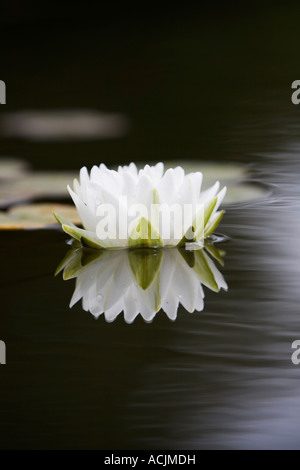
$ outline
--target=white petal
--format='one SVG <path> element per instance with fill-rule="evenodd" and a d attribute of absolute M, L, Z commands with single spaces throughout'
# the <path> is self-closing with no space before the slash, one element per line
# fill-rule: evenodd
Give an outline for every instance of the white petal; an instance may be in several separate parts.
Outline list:
<path fill-rule="evenodd" d="M 171 320 L 174 320 L 177 316 L 178 307 L 179 301 L 178 296 L 174 289 L 170 288 L 168 292 L 168 296 L 164 299 L 162 306 L 162 308 L 167 315 Z"/>
<path fill-rule="evenodd" d="M 223 188 L 217 195 L 217 201 L 213 211 L 211 217 L 216 213 L 222 202 L 225 196 L 227 191 L 227 187 L 223 187 Z"/>
<path fill-rule="evenodd" d="M 159 193 L 160 197 L 160 202 L 163 203 L 171 204 L 171 202 L 175 199 L 177 188 L 175 180 L 175 171 L 172 169 L 168 169 L 159 182 L 157 186 L 157 189 Z"/>
<path fill-rule="evenodd" d="M 161 179 L 164 171 L 164 166 L 161 162 L 152 167 L 148 165 L 145 166 L 144 169 L 140 170 L 139 174 L 140 178 L 143 174 L 146 174 L 152 180 L 153 186 L 157 185 Z"/>
<path fill-rule="evenodd" d="M 179 190 L 183 183 L 185 177 L 185 173 L 182 167 L 176 167 L 174 170 L 174 175 L 176 187 L 177 190 Z"/>
<path fill-rule="evenodd" d="M 131 324 L 139 313 L 140 309 L 139 310 L 138 296 L 136 291 L 136 287 L 133 282 L 129 287 L 129 288 L 123 299 L 124 305 L 124 317 L 126 322 Z"/>
<path fill-rule="evenodd" d="M 194 312 L 196 300 L 195 298 L 195 294 L 198 288 L 199 282 L 192 269 L 184 261 L 180 262 L 180 267 L 177 268 L 174 274 L 172 283 L 173 289 L 177 291 L 179 300 L 186 310 L 190 312 Z"/>
<path fill-rule="evenodd" d="M 82 201 L 74 191 L 68 186 L 67 188 L 70 194 L 77 209 L 80 218 L 85 229 L 92 231 L 95 231 L 96 227 L 96 219 L 95 215 L 91 212 L 89 207 L 85 204 Z"/>
<path fill-rule="evenodd" d="M 221 183 L 217 182 L 215 184 L 208 189 L 201 193 L 198 202 L 200 204 L 204 204 L 208 202 L 215 197 L 219 189 L 220 184 Z"/>
<path fill-rule="evenodd" d="M 82 167 L 80 171 L 80 177 L 79 182 L 80 180 L 81 193 L 82 199 L 84 203 L 88 203 L 86 194 L 86 190 L 88 186 L 90 181 L 88 171 L 86 167 Z"/>
<path fill-rule="evenodd" d="M 209 266 L 214 276 L 216 282 L 220 291 L 221 287 L 222 288 L 225 290 L 229 289 L 228 288 L 227 284 L 223 276 L 216 266 L 215 264 L 208 254 L 204 251 L 204 255 Z"/>

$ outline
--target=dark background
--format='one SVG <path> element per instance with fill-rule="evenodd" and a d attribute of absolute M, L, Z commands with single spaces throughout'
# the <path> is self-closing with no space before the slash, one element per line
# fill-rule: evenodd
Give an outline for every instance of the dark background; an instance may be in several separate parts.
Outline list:
<path fill-rule="evenodd" d="M 168 4 L 153 2 L 110 2 L 63 4 L 49 4 L 42 2 L 9 2 L 3 7 L 0 21 L 1 53 L 1 78 L 7 84 L 7 104 L 0 112 L 24 109 L 94 109 L 103 111 L 124 113 L 132 124 L 126 138 L 98 140 L 72 143 L 32 143 L 10 139 L 1 139 L 1 154 L 23 156 L 32 162 L 35 168 L 78 168 L 85 164 L 127 162 L 134 160 L 191 159 L 222 159 L 230 156 L 231 160 L 251 160 L 250 151 L 257 151 L 255 128 L 272 125 L 286 113 L 297 112 L 291 104 L 291 82 L 297 78 L 297 47 L 299 36 L 298 22 L 300 7 L 298 2 L 215 2 Z M 242 142 L 245 127 L 251 142 Z"/>

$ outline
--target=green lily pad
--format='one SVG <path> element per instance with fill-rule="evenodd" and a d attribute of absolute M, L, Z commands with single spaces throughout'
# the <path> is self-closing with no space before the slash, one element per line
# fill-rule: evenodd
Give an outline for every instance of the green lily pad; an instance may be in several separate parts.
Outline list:
<path fill-rule="evenodd" d="M 180 166 L 184 169 L 186 173 L 197 172 L 199 171 L 203 173 L 202 191 L 212 186 L 216 181 L 220 181 L 220 186 L 227 186 L 227 192 L 223 201 L 223 205 L 227 205 L 232 204 L 248 202 L 264 198 L 269 194 L 269 190 L 263 185 L 248 181 L 251 176 L 251 172 L 247 165 L 236 163 L 226 163 L 191 160 L 174 160 L 170 161 L 165 161 L 164 164 L 165 171 L 170 168 L 174 168 Z M 146 163 L 141 162 L 137 163 L 138 168 L 143 168 Z M 151 162 L 150 165 L 154 165 L 158 162 Z"/>
<path fill-rule="evenodd" d="M 262 184 L 254 183 L 249 183 L 245 182 L 239 184 L 231 185 L 227 188 L 227 192 L 224 199 L 223 204 L 233 204 L 244 203 L 263 199 L 269 195 L 271 191 L 267 187 Z"/>
<path fill-rule="evenodd" d="M 220 182 L 221 186 L 226 186 L 230 183 L 239 182 L 245 179 L 249 176 L 249 170 L 247 166 L 243 164 L 233 163 L 226 163 L 191 160 L 170 160 L 168 161 L 164 161 L 164 167 L 165 171 L 170 168 L 174 168 L 180 166 L 184 169 L 186 173 L 201 172 L 203 173 L 203 178 L 202 189 L 206 189 L 213 185 L 216 181 Z M 137 163 L 138 168 L 143 168 L 145 164 L 144 162 Z M 158 162 L 151 162 L 150 165 L 154 165 Z"/>
<path fill-rule="evenodd" d="M 19 159 L 12 157 L 0 157 L 0 180 L 9 180 L 22 177 L 27 170 L 28 168 L 28 163 L 24 160 Z"/>
<path fill-rule="evenodd" d="M 74 178 L 78 177 L 78 172 L 31 172 L 29 173 L 24 173 L 21 179 L 19 175 L 19 177 L 10 181 L 6 180 L 0 183 L 0 207 L 7 207 L 12 204 L 20 202 L 25 202 L 31 200 L 44 198 L 69 198 L 67 186 L 73 183 Z"/>
<path fill-rule="evenodd" d="M 20 188 L 12 187 L 12 183 L 6 183 L 8 182 L 2 183 L 1 181 L 0 186 L 0 207 L 5 208 L 13 204 L 26 202 L 34 198 L 35 193 L 29 189 L 24 189 Z"/>
<path fill-rule="evenodd" d="M 70 219 L 76 224 L 80 224 L 81 223 L 76 210 L 74 206 L 61 204 L 44 204 L 40 204 L 24 205 L 16 206 L 6 212 L 0 211 L 0 230 L 11 230 L 36 229 L 45 228 L 57 224 L 53 212 L 58 211 Z"/>
<path fill-rule="evenodd" d="M 37 221 L 35 220 L 19 220 L 10 216 L 6 213 L 1 211 L 0 216 L 0 230 L 14 230 L 35 229 L 40 229 L 45 227 L 45 224 Z"/>
<path fill-rule="evenodd" d="M 12 217 L 16 217 L 20 220 L 32 220 L 36 219 L 37 221 L 44 222 L 50 224 L 56 223 L 56 220 L 54 216 L 54 212 L 58 211 L 65 217 L 69 220 L 76 225 L 80 225 L 81 221 L 78 215 L 76 208 L 72 205 L 62 204 L 36 203 L 38 204 L 33 204 L 16 206 L 9 210 L 8 212 Z"/>
<path fill-rule="evenodd" d="M 12 220 L 11 219 L 5 212 L 1 211 L 0 212 L 0 230 L 17 230 L 25 228 L 20 223 L 16 223 L 16 221 Z"/>
<path fill-rule="evenodd" d="M 16 190 L 28 191 L 35 197 L 45 197 L 49 196 L 56 197 L 69 197 L 67 186 L 73 183 L 73 180 L 78 177 L 78 172 L 31 172 L 21 179 L 11 182 L 11 189 L 12 193 Z"/>

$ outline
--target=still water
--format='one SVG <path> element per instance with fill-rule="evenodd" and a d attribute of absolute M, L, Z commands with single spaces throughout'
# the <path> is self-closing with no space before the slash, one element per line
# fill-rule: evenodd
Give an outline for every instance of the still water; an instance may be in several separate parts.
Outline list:
<path fill-rule="evenodd" d="M 68 306 L 74 287 L 74 280 L 64 281 L 59 277 L 54 277 L 54 271 L 67 249 L 64 233 L 52 231 L 1 234 L 1 257 L 5 273 L 2 278 L 4 308 L 1 313 L 1 332 L 7 344 L 7 365 L 1 369 L 1 402 L 2 448 L 187 448 L 298 448 L 300 443 L 297 431 L 300 423 L 299 366 L 292 365 L 292 341 L 300 339 L 299 316 L 299 250 L 296 245 L 300 234 L 297 144 L 283 154 L 262 157 L 256 168 L 256 177 L 269 182 L 272 192 L 265 200 L 229 207 L 220 230 L 230 238 L 221 245 L 226 250 L 225 267 L 221 269 L 229 289 L 216 294 L 205 287 L 205 307 L 203 312 L 188 313 L 181 307 L 174 323 L 161 311 L 150 324 L 139 318 L 127 325 L 121 315 L 113 323 L 107 323 L 102 315 L 97 321 L 78 304 L 70 310 Z"/>
<path fill-rule="evenodd" d="M 211 11 L 207 22 L 188 15 L 157 21 L 153 32 L 148 24 L 129 33 L 122 24 L 99 31 L 94 26 L 84 32 L 59 30 L 55 31 L 55 55 L 51 34 L 46 35 L 42 56 L 35 40 L 22 41 L 20 47 L 11 50 L 11 66 L 5 78 L 11 93 L 12 110 L 55 107 L 96 108 L 125 114 L 131 127 L 127 137 L 109 141 L 41 142 L 1 137 L 1 154 L 25 157 L 37 168 L 76 169 L 103 161 L 109 164 L 143 160 L 193 159 L 202 160 L 241 161 L 251 166 L 253 180 L 268 185 L 268 196 L 252 202 L 229 205 L 218 231 L 228 238 L 219 245 L 226 251 L 224 267 L 218 267 L 228 286 L 228 291 L 214 292 L 205 287 L 204 311 L 191 313 L 180 307 L 174 322 L 160 311 L 150 324 L 138 316 L 132 324 L 126 324 L 122 314 L 109 324 L 102 314 L 97 320 L 78 303 L 69 310 L 69 303 L 75 287 L 75 279 L 65 281 L 54 272 L 67 250 L 65 233 L 53 231 L 0 232 L 1 291 L 0 339 L 6 342 L 7 364 L 0 367 L 0 447 L 6 449 L 165 449 L 231 449 L 300 448 L 300 400 L 299 391 L 300 367 L 291 362 L 293 340 L 300 339 L 300 252 L 299 248 L 300 226 L 300 109 L 292 105 L 290 86 L 295 79 L 293 45 L 297 43 L 297 16 L 285 6 L 268 11 L 262 10 L 259 15 L 227 14 L 225 21 Z M 22 65 L 23 89 L 19 89 L 16 81 Z M 80 68 L 77 62 L 78 53 L 81 57 Z"/>

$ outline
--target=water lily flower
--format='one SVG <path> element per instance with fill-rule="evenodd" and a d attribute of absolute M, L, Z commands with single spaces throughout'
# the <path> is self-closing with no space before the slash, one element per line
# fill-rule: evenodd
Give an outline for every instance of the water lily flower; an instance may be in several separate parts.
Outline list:
<path fill-rule="evenodd" d="M 89 311 L 97 318 L 104 313 L 105 321 L 114 321 L 123 310 L 126 323 L 132 323 L 139 313 L 145 321 L 152 321 L 156 314 L 162 309 L 172 321 L 176 319 L 179 303 L 189 312 L 200 311 L 204 309 L 204 294 L 203 285 L 216 292 L 222 288 L 227 291 L 227 285 L 221 273 L 214 264 L 213 257 L 222 264 L 224 252 L 213 245 L 205 244 L 205 249 L 189 251 L 183 248 L 175 249 L 158 249 L 96 250 L 81 247 L 79 243 L 75 242 L 57 269 L 56 274 L 63 270 L 63 276 L 65 280 L 76 278 L 76 286 L 70 304 L 70 308 L 82 298 L 82 306 L 85 311 Z"/>
<path fill-rule="evenodd" d="M 77 227 L 59 215 L 55 214 L 64 231 L 86 246 L 103 249 L 116 249 L 132 247 L 164 247 L 185 246 L 190 249 L 201 248 L 206 237 L 213 233 L 222 218 L 224 211 L 218 209 L 226 193 L 225 187 L 219 192 L 219 181 L 210 188 L 201 192 L 202 178 L 202 173 L 198 172 L 186 174 L 182 167 L 177 167 L 164 172 L 164 163 L 159 163 L 154 166 L 147 165 L 139 171 L 133 162 L 129 166 L 119 166 L 118 170 L 109 170 L 103 163 L 99 166 L 94 166 L 89 174 L 86 167 L 81 168 L 79 181 L 75 180 L 73 188 L 67 187 L 77 209 L 83 228 Z"/>

